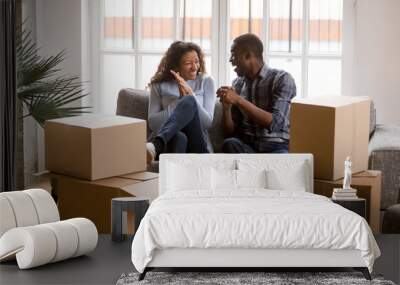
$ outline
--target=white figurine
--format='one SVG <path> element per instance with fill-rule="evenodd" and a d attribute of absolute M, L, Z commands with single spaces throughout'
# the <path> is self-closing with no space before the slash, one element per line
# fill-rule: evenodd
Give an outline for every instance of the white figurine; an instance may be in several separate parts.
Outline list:
<path fill-rule="evenodd" d="M 351 187 L 352 169 L 351 171 L 352 163 L 349 156 L 348 158 L 347 156 L 345 163 L 344 164 L 344 176 L 343 185 L 343 189 L 352 189 Z"/>

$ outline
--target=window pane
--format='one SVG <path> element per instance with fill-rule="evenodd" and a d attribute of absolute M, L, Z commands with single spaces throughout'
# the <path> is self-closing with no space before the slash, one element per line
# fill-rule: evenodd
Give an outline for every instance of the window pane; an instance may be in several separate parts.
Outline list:
<path fill-rule="evenodd" d="M 205 65 L 207 74 L 211 76 L 212 74 L 212 57 L 210 56 L 205 56 Z M 214 78 L 215 80 L 215 77 Z"/>
<path fill-rule="evenodd" d="M 135 64 L 134 57 L 129 55 L 113 55 L 105 54 L 103 57 L 103 76 L 102 80 L 103 84 L 100 111 L 109 114 L 115 114 L 116 110 L 116 103 L 118 92 L 123 88 L 134 87 L 134 66 Z"/>
<path fill-rule="evenodd" d="M 183 0 L 182 2 L 181 21 L 184 21 L 182 27 L 183 31 L 183 39 L 186 41 L 190 41 L 194 42 L 198 44 L 205 50 L 211 50 L 212 14 L 212 0 L 204 0 L 200 1 L 196 0 Z"/>
<path fill-rule="evenodd" d="M 230 17 L 229 21 L 230 27 L 230 41 L 231 41 L 242 34 L 249 33 L 253 33 L 262 39 L 263 4 L 263 0 L 229 0 L 229 13 Z M 227 67 L 228 69 L 228 82 L 222 82 L 222 84 L 226 84 L 230 85 L 237 76 L 233 69 L 234 69 L 229 62 L 230 52 L 228 53 L 228 57 L 226 60 L 228 63 Z M 230 45 L 227 47 L 229 52 L 230 50 Z"/>
<path fill-rule="evenodd" d="M 228 83 L 226 84 L 231 85 L 233 81 L 233 80 L 237 78 L 237 75 L 235 71 L 234 70 L 234 69 L 230 63 L 229 66 L 229 76 Z"/>
<path fill-rule="evenodd" d="M 174 36 L 174 21 L 173 17 L 174 13 L 174 0 L 142 0 L 141 3 L 142 7 L 141 16 L 142 16 L 141 23 L 141 34 L 140 47 L 147 49 L 158 49 L 165 50 L 173 42 Z"/>
<path fill-rule="evenodd" d="M 261 38 L 262 36 L 262 32 L 263 12 L 263 1 L 261 0 L 250 0 L 251 14 L 251 27 L 250 32 L 255 34 Z"/>
<path fill-rule="evenodd" d="M 261 37 L 262 22 L 263 4 L 263 0 L 230 0 L 229 6 L 230 12 L 230 39 L 231 41 L 239 35 L 251 32 Z"/>
<path fill-rule="evenodd" d="M 341 46 L 342 24 L 343 0 L 310 0 L 310 12 L 309 35 L 309 49 L 310 53 L 319 53 L 341 54 Z"/>
<path fill-rule="evenodd" d="M 334 60 L 315 59 L 309 60 L 308 75 L 308 96 L 311 97 L 327 95 L 341 95 L 341 60 Z"/>
<path fill-rule="evenodd" d="M 163 55 L 153 55 L 149 56 L 145 55 L 147 56 L 142 56 L 141 61 L 142 59 L 141 70 L 141 79 L 139 83 L 136 87 L 139 88 L 144 89 L 149 83 L 151 78 L 152 78 L 156 71 L 161 60 L 162 56 Z"/>
<path fill-rule="evenodd" d="M 104 48 L 132 48 L 132 30 L 133 26 L 132 17 L 132 0 L 123 0 L 117 1 L 109 0 L 105 0 L 104 13 Z"/>
<path fill-rule="evenodd" d="M 301 51 L 302 43 L 302 30 L 303 0 L 270 0 L 270 6 L 269 38 L 270 40 L 269 45 L 270 52 L 282 52 L 297 53 Z"/>
<path fill-rule="evenodd" d="M 269 58 L 269 66 L 273 68 L 280 69 L 284 70 L 291 74 L 295 81 L 296 87 L 296 97 L 301 97 L 302 84 L 301 65 L 301 60 L 299 59 L 287 58 Z"/>

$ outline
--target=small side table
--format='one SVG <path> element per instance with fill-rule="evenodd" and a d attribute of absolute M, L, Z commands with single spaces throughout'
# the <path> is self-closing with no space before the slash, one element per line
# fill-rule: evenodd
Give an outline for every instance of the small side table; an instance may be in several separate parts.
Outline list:
<path fill-rule="evenodd" d="M 341 205 L 343 207 L 356 213 L 365 219 L 366 219 L 366 200 L 361 198 L 357 198 L 349 200 L 331 199 L 334 203 Z"/>
<path fill-rule="evenodd" d="M 137 230 L 141 221 L 145 214 L 149 206 L 149 198 L 131 197 L 122 197 L 118 198 L 113 198 L 111 202 L 112 226 L 112 241 L 122 241 L 125 237 L 122 232 L 122 218 L 123 210 L 134 214 L 135 218 L 135 230 Z"/>

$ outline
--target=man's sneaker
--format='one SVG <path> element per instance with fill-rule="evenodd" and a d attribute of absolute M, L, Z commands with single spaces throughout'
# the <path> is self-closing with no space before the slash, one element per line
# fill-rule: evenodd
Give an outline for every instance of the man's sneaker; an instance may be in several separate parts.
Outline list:
<path fill-rule="evenodd" d="M 146 142 L 147 158 L 147 163 L 148 165 L 152 164 L 155 160 L 157 154 L 156 151 L 154 144 L 152 142 L 148 142 L 147 144 Z"/>

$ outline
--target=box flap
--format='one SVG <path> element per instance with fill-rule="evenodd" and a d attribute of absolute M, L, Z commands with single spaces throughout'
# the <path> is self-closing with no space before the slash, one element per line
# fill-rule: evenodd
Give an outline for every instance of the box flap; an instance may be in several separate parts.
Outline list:
<path fill-rule="evenodd" d="M 93 181 L 77 178 L 64 175 L 52 173 L 50 177 L 64 181 L 72 181 L 76 183 L 83 184 L 95 185 L 100 186 L 104 186 L 108 187 L 121 189 L 126 186 L 138 183 L 142 181 L 130 179 L 118 177 L 114 177 L 96 180 Z"/>
<path fill-rule="evenodd" d="M 158 178 L 158 173 L 150 172 L 138 172 L 136 173 L 132 173 L 124 175 L 120 175 L 119 177 L 125 178 L 138 180 L 143 181 L 145 181 Z"/>
<path fill-rule="evenodd" d="M 377 177 L 381 175 L 381 171 L 375 170 L 366 170 L 368 171 L 363 171 L 359 173 L 353 174 L 352 176 L 353 178 L 370 177 Z"/>
<path fill-rule="evenodd" d="M 89 182 L 92 183 L 90 184 L 105 186 L 118 188 L 122 188 L 128 185 L 137 184 L 135 183 L 140 183 L 141 181 L 130 179 L 118 177 L 112 177 L 110 178 L 102 179 Z"/>
<path fill-rule="evenodd" d="M 365 170 L 367 171 L 362 171 L 357 173 L 353 173 L 352 175 L 352 179 L 357 179 L 357 181 L 361 181 L 362 178 L 375 178 L 380 176 L 381 175 L 381 171 L 371 170 Z M 314 179 L 315 182 L 330 184 L 338 184 L 342 185 L 343 182 L 343 178 L 339 178 L 341 179 L 333 180 L 328 180 L 318 179 Z M 370 182 L 365 182 L 368 184 L 370 184 Z"/>
<path fill-rule="evenodd" d="M 122 188 L 122 190 L 130 194 L 131 195 L 136 197 L 149 198 L 151 202 L 158 197 L 159 193 L 158 188 L 158 183 L 159 183 L 158 179 L 151 179 L 153 180 L 144 181 L 140 181 L 140 183 L 136 183 L 134 184 L 128 185 Z"/>

